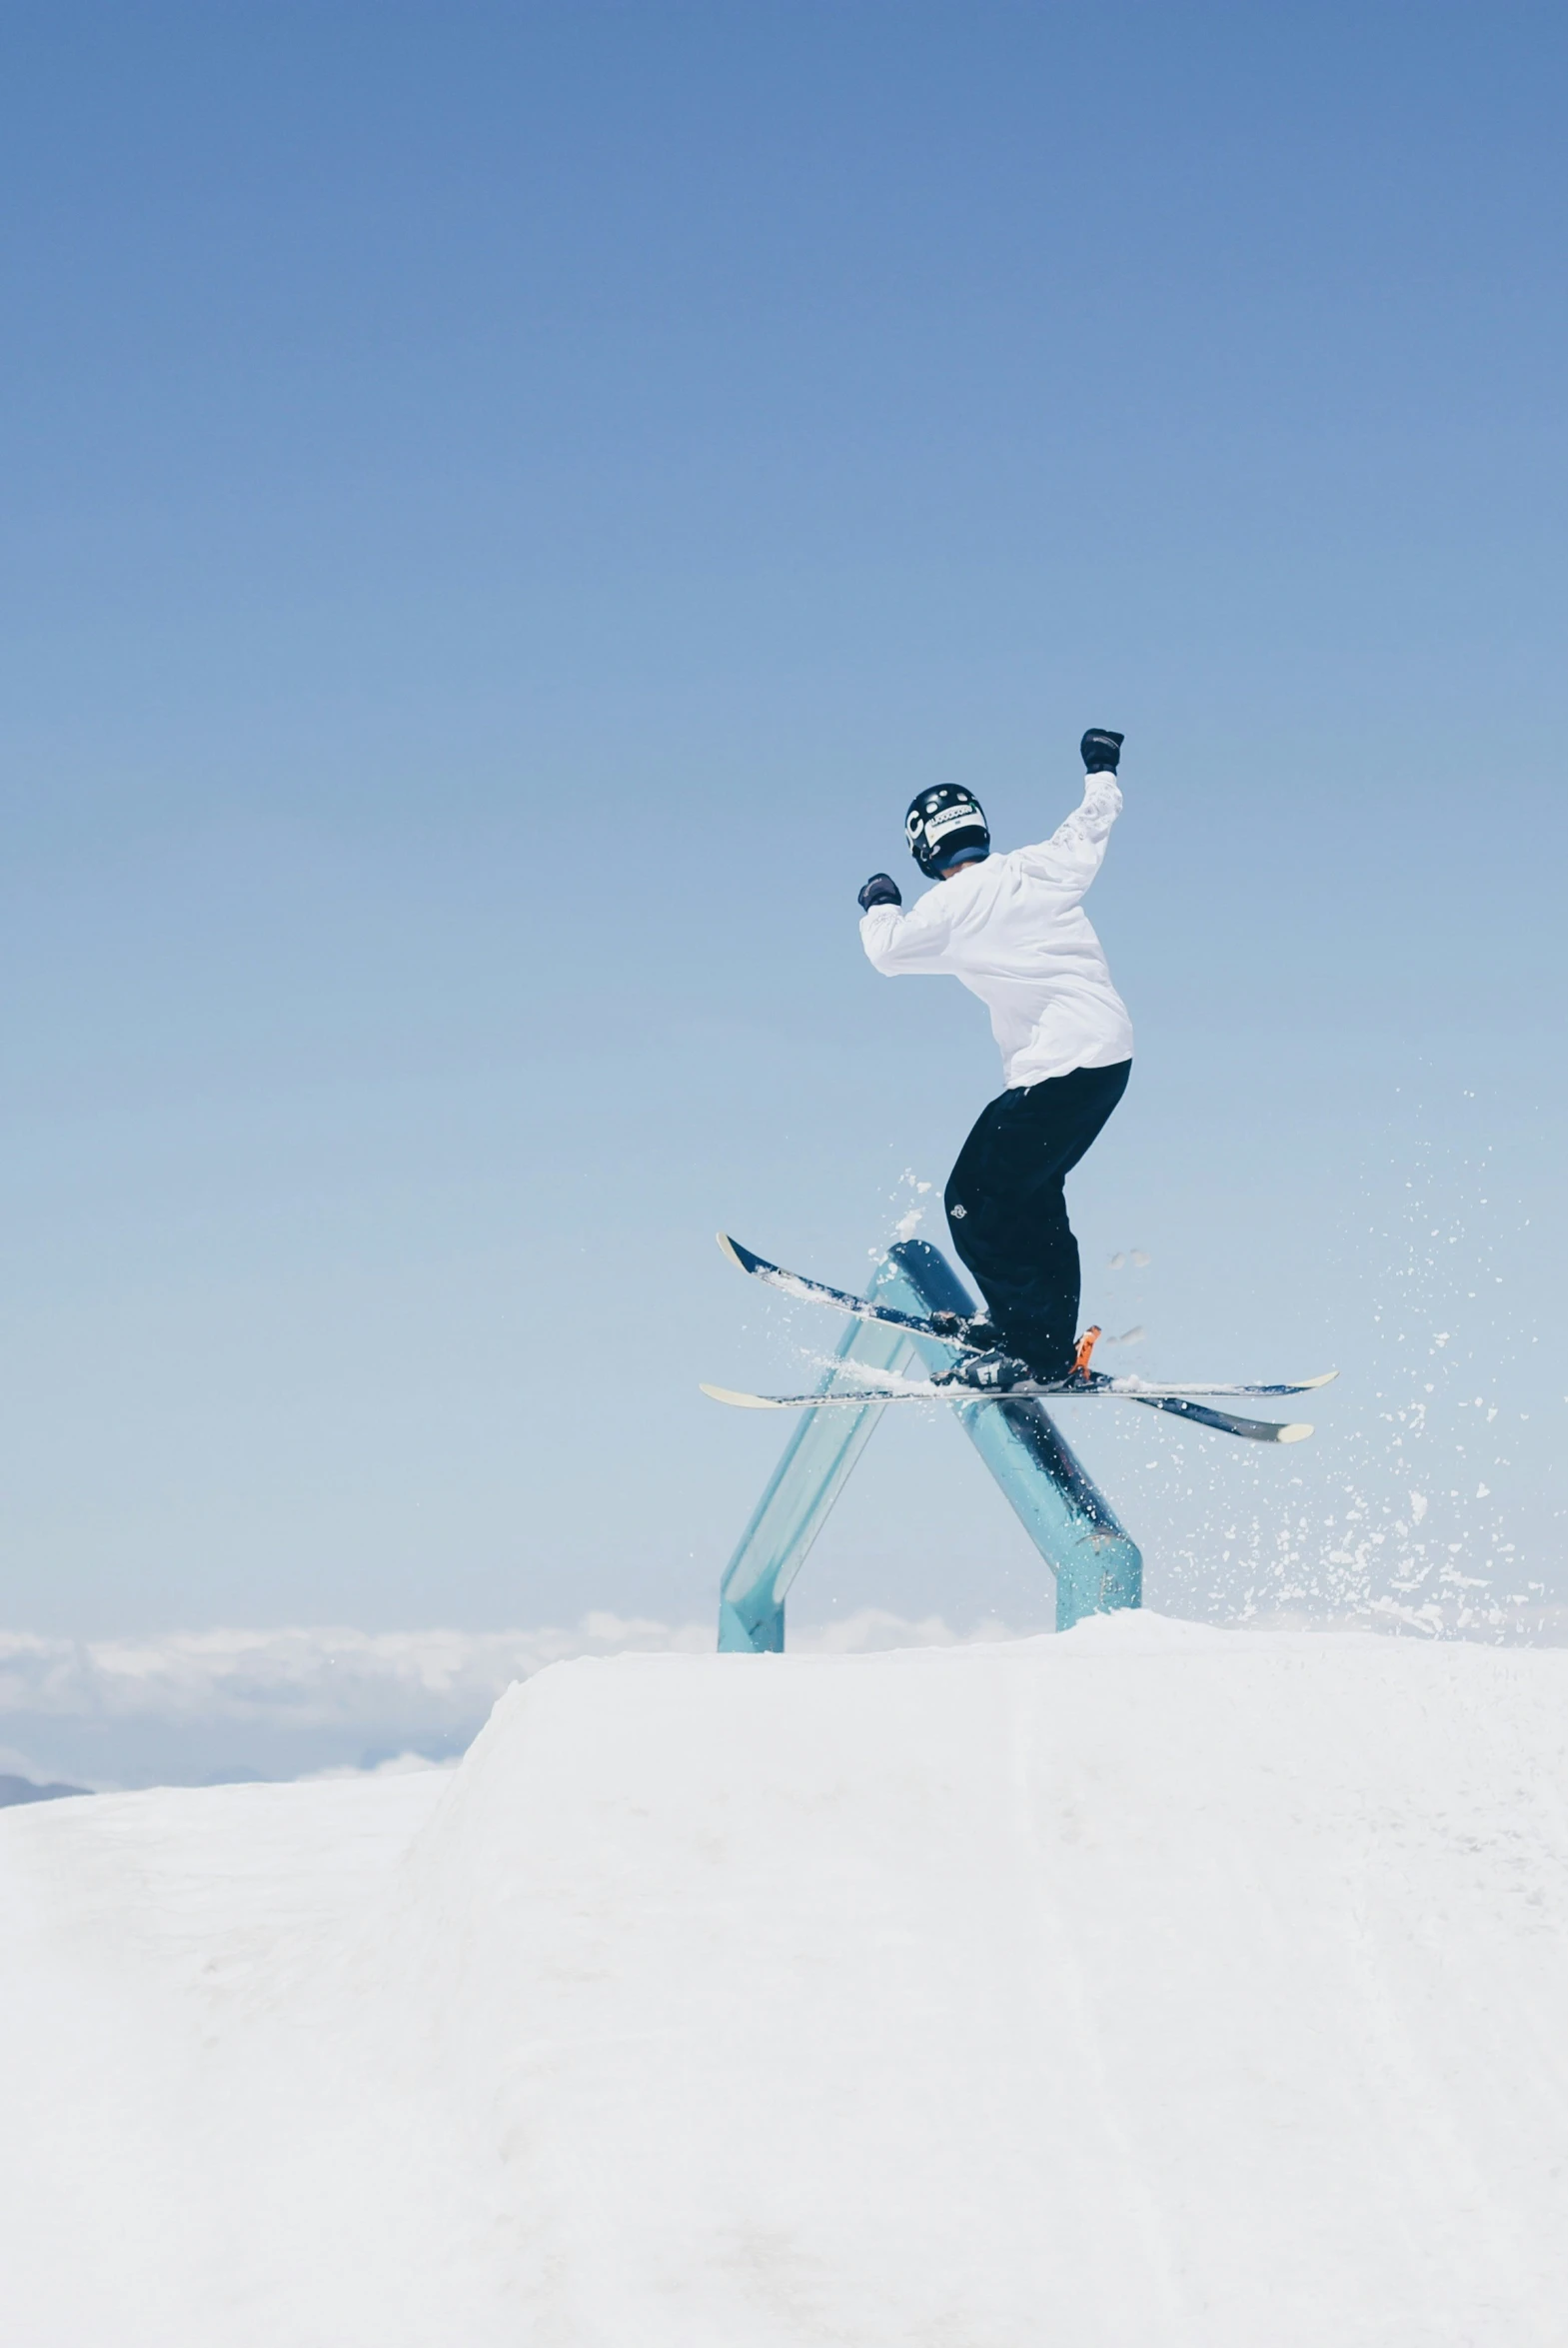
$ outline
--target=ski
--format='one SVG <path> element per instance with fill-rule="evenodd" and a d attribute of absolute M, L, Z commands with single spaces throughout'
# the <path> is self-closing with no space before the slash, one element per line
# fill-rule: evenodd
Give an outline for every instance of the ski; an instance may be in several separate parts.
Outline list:
<path fill-rule="evenodd" d="M 1321 1388 L 1339 1374 L 1332 1370 L 1304 1380 L 1263 1382 L 1207 1381 L 1172 1383 L 1094 1372 L 1057 1381 L 1030 1381 L 1009 1390 L 1018 1398 L 1078 1396 L 1105 1390 L 1127 1398 L 1166 1403 L 1177 1399 L 1250 1398 L 1291 1395 Z M 982 1350 L 947 1326 L 860 1297 L 773 1264 L 724 1232 L 717 1237 L 722 1251 L 742 1269 L 797 1300 L 818 1302 L 857 1318 L 904 1329 L 912 1335 L 941 1342 L 964 1354 Z M 924 1398 L 954 1398 L 946 1387 L 908 1385 L 861 1395 L 859 1399 L 894 1398 L 905 1392 Z M 786 1407 L 803 1407 L 840 1398 L 832 1392 L 821 1396 L 752 1397 L 749 1406 L 767 1406 L 771 1400 Z M 725 1388 L 704 1387 L 717 1398 L 733 1399 Z M 956 1398 L 975 1398 L 962 1390 Z"/>
<path fill-rule="evenodd" d="M 1150 1397 L 1132 1395 L 1125 1398 L 1142 1401 L 1146 1406 L 1175 1414 L 1212 1429 L 1240 1437 L 1268 1442 L 1290 1444 L 1307 1438 L 1315 1431 L 1312 1422 L 1279 1422 L 1255 1419 L 1214 1409 L 1178 1396 Z"/>
<path fill-rule="evenodd" d="M 1202 1401 L 1189 1401 L 1181 1394 L 1124 1394 L 1123 1401 L 1138 1401 L 1151 1411 L 1173 1411 L 1177 1418 L 1188 1418 L 1201 1427 L 1213 1427 L 1217 1434 L 1243 1434 L 1256 1444 L 1303 1444 L 1312 1430 L 1311 1418 L 1237 1418 L 1235 1411 L 1213 1411 Z"/>
<path fill-rule="evenodd" d="M 918 1336 L 937 1339 L 962 1351 L 977 1351 L 961 1333 L 934 1325 L 929 1319 L 840 1290 L 828 1284 L 785 1269 L 762 1257 L 725 1232 L 716 1233 L 718 1247 L 737 1267 L 797 1301 L 817 1302 L 857 1319 L 896 1327 Z M 956 1325 L 966 1330 L 967 1322 Z"/>
<path fill-rule="evenodd" d="M 1091 1398 L 1098 1396 L 1133 1401 L 1239 1437 L 1278 1443 L 1293 1443 L 1307 1438 L 1314 1430 L 1311 1423 L 1260 1420 L 1218 1410 L 1192 1399 L 1188 1392 L 1139 1387 L 1129 1381 L 1093 1376 L 1087 1381 L 1023 1384 L 1003 1392 L 929 1383 L 838 1388 L 809 1394 L 779 1396 L 739 1391 L 704 1382 L 701 1391 L 730 1406 L 752 1409 L 809 1409 L 832 1406 L 862 1407 L 896 1401 L 937 1401 L 960 1405 Z"/>

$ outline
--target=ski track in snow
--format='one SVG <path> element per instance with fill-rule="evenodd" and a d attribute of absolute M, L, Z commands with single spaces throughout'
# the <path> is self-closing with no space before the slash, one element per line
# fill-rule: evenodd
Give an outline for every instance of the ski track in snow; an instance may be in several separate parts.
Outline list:
<path fill-rule="evenodd" d="M 1212 1629 L 1130 1614 L 1007 1646 L 776 1658 L 646 1655 L 558 1664 L 506 1695 L 458 1772 L 98 1797 L 0 1814 L 0 2061 L 8 2088 L 0 2224 L 6 2348 L 488 2348 L 527 2340 L 599 2348 L 1451 2348 L 1561 2342 L 1568 2277 L 1568 1653 Z"/>

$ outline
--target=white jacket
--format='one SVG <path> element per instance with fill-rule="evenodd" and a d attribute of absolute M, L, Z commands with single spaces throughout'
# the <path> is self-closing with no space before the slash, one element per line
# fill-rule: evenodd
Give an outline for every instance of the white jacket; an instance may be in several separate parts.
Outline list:
<path fill-rule="evenodd" d="M 1008 1090 L 1025 1087 L 1083 1068 L 1108 1067 L 1132 1057 L 1130 1018 L 1110 979 L 1106 957 L 1079 903 L 1099 869 L 1122 798 L 1113 774 L 1089 774 L 1080 806 L 1046 842 L 965 866 L 921 895 L 906 912 L 890 906 L 874 907 L 860 921 L 860 935 L 868 960 L 884 975 L 949 973 L 987 1004 Z"/>

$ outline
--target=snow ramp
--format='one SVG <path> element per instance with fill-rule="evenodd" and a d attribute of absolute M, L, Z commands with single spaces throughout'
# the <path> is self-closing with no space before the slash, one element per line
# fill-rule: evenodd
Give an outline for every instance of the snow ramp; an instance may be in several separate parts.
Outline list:
<path fill-rule="evenodd" d="M 551 2343 L 586 2348 L 1220 2348 L 1558 2344 L 1568 2337 L 1568 1654 L 1212 1630 L 1127 1614 L 1014 1645 L 843 1658 L 637 1656 L 556 1666 L 505 1697 L 456 1777 L 63 1803 L 1 1823 L 0 1866 L 28 1921 L 3 1944 L 6 1967 L 61 1956 L 34 2008 L 72 2087 L 115 2002 L 136 2039 L 96 2106 L 110 2137 L 43 2107 L 34 2059 L 33 2161 L 5 2178 L 3 2249 L 39 2343 Z M 92 2194 L 58 2215 L 72 2178 L 60 2127 L 96 2144 Z M 112 2330 L 82 2295 L 87 2271 L 121 2279 Z M 136 1886 L 140 1909 L 89 1949 L 82 1915 L 114 1916 Z M 51 2280 L 37 2246 L 70 2239 L 79 2273 Z"/>

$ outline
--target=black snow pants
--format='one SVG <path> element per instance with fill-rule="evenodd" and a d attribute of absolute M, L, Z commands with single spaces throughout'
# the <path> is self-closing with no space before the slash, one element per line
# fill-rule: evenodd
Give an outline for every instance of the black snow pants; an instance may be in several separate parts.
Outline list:
<path fill-rule="evenodd" d="M 1067 1218 L 1063 1178 L 1089 1149 L 1126 1090 L 1131 1062 L 1077 1071 L 1024 1088 L 1009 1090 L 984 1109 L 963 1146 L 945 1188 L 945 1204 L 953 1246 L 978 1283 L 1005 1349 L 1026 1360 L 1039 1376 L 1060 1376 L 1073 1360 L 1081 1283 L 1079 1251 Z"/>

